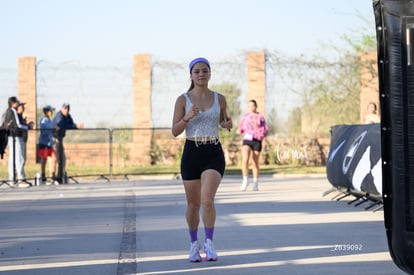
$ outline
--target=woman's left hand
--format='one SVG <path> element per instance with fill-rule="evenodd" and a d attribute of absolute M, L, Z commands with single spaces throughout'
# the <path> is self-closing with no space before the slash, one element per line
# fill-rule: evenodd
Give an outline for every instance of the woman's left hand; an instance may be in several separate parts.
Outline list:
<path fill-rule="evenodd" d="M 227 129 L 229 131 L 231 130 L 233 126 L 231 118 L 225 118 L 221 125 L 222 125 L 222 127 Z"/>

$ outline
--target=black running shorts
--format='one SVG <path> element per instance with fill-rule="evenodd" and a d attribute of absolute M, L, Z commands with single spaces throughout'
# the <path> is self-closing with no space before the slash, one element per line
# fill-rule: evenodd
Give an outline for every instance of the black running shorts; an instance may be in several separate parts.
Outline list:
<path fill-rule="evenodd" d="M 216 141 L 200 142 L 190 140 L 186 140 L 183 151 L 181 162 L 181 175 L 183 180 L 193 180 L 200 179 L 202 174 L 205 170 L 212 169 L 218 171 L 223 178 L 225 167 L 225 160 L 224 155 L 221 144 L 219 140 Z"/>
<path fill-rule="evenodd" d="M 252 149 L 250 150 L 261 152 L 262 148 L 262 142 L 258 140 L 254 139 L 252 140 L 243 140 L 243 146 L 246 145 L 250 147 Z"/>

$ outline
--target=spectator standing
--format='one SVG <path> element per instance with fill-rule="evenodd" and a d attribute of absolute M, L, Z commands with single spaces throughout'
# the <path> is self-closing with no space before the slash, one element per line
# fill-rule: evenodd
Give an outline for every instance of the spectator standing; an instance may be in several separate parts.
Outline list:
<path fill-rule="evenodd" d="M 17 113 L 19 120 L 20 124 L 28 127 L 28 129 L 33 129 L 34 122 L 27 122 L 27 117 L 24 116 L 25 108 L 25 104 L 27 103 L 19 102 L 17 108 Z M 27 131 L 23 131 L 22 136 L 24 142 L 26 145 L 28 138 L 28 131 L 26 130 Z M 25 154 L 24 154 L 26 157 L 26 147 L 25 150 Z"/>
<path fill-rule="evenodd" d="M 19 100 L 14 95 L 8 99 L 8 109 L 5 116 L 5 120 L 8 126 L 8 137 L 9 157 L 8 168 L 9 180 L 13 186 L 16 180 L 17 186 L 22 188 L 26 188 L 32 185 L 26 181 L 24 168 L 25 160 L 25 144 L 24 137 L 27 136 L 27 130 L 33 127 L 33 122 L 27 125 L 23 124 L 24 120 L 23 118 L 20 119 L 16 109 L 20 106 L 25 104 L 20 104 Z"/>
<path fill-rule="evenodd" d="M 365 117 L 364 120 L 364 124 L 380 123 L 380 118 L 377 112 L 377 107 L 376 103 L 372 102 L 371 101 L 368 105 L 367 110 L 368 108 L 368 113 Z"/>
<path fill-rule="evenodd" d="M 54 146 L 55 143 L 53 139 L 53 135 L 54 131 L 52 121 L 52 115 L 55 108 L 49 105 L 45 105 L 43 109 L 44 116 L 40 118 L 40 129 L 38 155 L 40 159 L 41 167 L 41 182 L 47 184 L 53 182 L 58 184 L 58 181 L 56 181 L 56 165 L 57 161 Z M 51 182 L 47 181 L 46 172 L 46 168 L 47 160 L 50 156 L 51 160 L 50 165 L 50 172 L 52 181 Z"/>
<path fill-rule="evenodd" d="M 25 108 L 25 104 L 27 103 L 19 102 L 18 106 L 17 107 L 17 113 L 19 120 L 21 124 L 26 126 L 30 129 L 33 129 L 34 122 L 27 122 L 27 117 L 24 116 Z M 24 142 L 23 157 L 24 161 L 23 164 L 23 168 L 24 170 L 25 163 L 27 156 L 27 149 L 28 131 L 26 130 L 24 130 L 22 134 L 23 142 Z"/>
<path fill-rule="evenodd" d="M 54 143 L 55 141 L 54 147 L 58 165 L 58 169 L 56 177 L 56 181 L 60 184 L 64 182 L 63 180 L 66 173 L 66 158 L 65 151 L 63 143 L 63 140 L 66 134 L 66 130 L 71 129 L 78 129 L 83 128 L 83 124 L 75 124 L 70 113 L 70 103 L 64 103 L 61 108 L 59 112 L 58 111 L 52 121 L 52 126 L 55 130 L 53 135 Z"/>

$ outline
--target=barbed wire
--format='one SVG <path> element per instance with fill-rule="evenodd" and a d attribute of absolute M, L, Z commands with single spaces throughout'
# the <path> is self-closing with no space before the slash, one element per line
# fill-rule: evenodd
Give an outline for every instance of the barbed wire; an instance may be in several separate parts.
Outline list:
<path fill-rule="evenodd" d="M 83 122 L 86 127 L 131 127 L 133 123 L 133 66 L 131 57 L 131 63 L 125 62 L 119 65 L 110 65 L 94 66 L 82 64 L 80 60 L 71 60 L 58 63 L 44 59 L 37 61 L 37 108 L 49 104 L 59 109 L 63 102 L 70 102 L 72 107 L 71 111 L 76 122 Z M 275 111 L 280 119 L 284 120 L 292 108 L 302 105 L 302 97 L 310 83 L 323 76 L 320 71 L 339 66 L 338 62 L 319 61 L 314 59 L 307 60 L 305 56 L 293 57 L 288 57 L 278 52 L 266 51 L 266 112 Z M 190 80 L 187 62 L 165 60 L 152 56 L 152 70 L 151 74 L 152 90 L 151 99 L 152 127 L 170 127 L 175 100 L 179 95 L 187 90 L 190 84 Z M 242 113 L 246 111 L 247 91 L 247 68 L 246 53 L 242 52 L 234 56 L 219 60 L 211 60 L 212 74 L 210 84 L 217 86 L 223 83 L 234 84 L 241 91 L 240 98 L 240 109 Z M 0 68 L 0 94 L 4 101 L 4 106 L 8 105 L 5 100 L 10 96 L 17 95 L 17 68 Z"/>
<path fill-rule="evenodd" d="M 12 96 L 17 95 L 18 91 L 18 87 L 17 80 L 18 76 L 17 72 L 17 68 L 0 68 L 0 96 L 3 100 L 3 102 L 0 102 L 0 106 L 4 109 L 7 108 L 7 101 L 8 97 Z"/>

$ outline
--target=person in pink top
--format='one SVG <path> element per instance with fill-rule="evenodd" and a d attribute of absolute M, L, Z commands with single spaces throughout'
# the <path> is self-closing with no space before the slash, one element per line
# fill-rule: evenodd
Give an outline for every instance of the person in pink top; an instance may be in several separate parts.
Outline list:
<path fill-rule="evenodd" d="M 237 132 L 242 135 L 243 142 L 242 147 L 242 171 L 243 181 L 240 190 L 242 191 L 246 191 L 248 184 L 248 179 L 250 154 L 252 151 L 252 156 L 253 164 L 252 168 L 253 180 L 253 191 L 258 191 L 259 163 L 259 159 L 262 148 L 262 141 L 265 137 L 267 135 L 268 129 L 264 116 L 257 112 L 257 102 L 253 99 L 248 101 L 248 107 L 249 111 L 240 119 Z"/>

